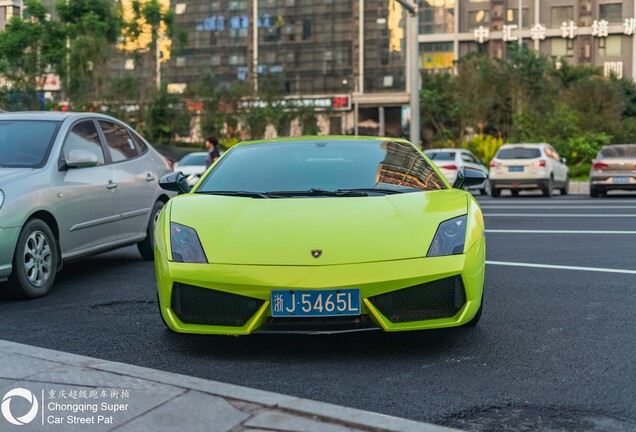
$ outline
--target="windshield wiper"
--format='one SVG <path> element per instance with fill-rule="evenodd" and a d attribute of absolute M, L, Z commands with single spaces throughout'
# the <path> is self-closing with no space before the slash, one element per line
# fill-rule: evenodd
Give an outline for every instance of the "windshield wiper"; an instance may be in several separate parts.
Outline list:
<path fill-rule="evenodd" d="M 405 190 L 401 190 L 385 188 L 356 188 L 354 189 L 339 189 L 335 192 L 351 192 L 372 193 L 395 194 L 399 194 L 407 192 Z"/>
<path fill-rule="evenodd" d="M 312 188 L 304 191 L 281 191 L 265 192 L 269 194 L 281 196 L 315 196 L 338 197 L 356 197 L 369 196 L 365 191 L 347 190 L 341 189 L 332 191 L 316 188 Z"/>
<path fill-rule="evenodd" d="M 234 196 L 245 197 L 266 199 L 273 198 L 282 197 L 268 192 L 237 191 L 201 191 L 196 193 L 215 195 Z"/>

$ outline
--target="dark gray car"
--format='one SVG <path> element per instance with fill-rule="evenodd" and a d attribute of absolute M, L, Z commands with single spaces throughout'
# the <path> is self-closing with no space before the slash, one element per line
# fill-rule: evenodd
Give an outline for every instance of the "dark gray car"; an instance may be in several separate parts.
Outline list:
<path fill-rule="evenodd" d="M 56 274 L 64 262 L 125 245 L 136 244 L 145 259 L 153 259 L 153 235 L 154 223 L 169 195 L 158 187 L 158 178 L 171 171 L 165 159 L 142 138 L 125 124 L 111 117 L 90 113 L 34 113 L 0 113 L 0 283 L 0 290 L 9 289 L 19 296 L 33 298 L 44 295 L 50 291 Z"/>

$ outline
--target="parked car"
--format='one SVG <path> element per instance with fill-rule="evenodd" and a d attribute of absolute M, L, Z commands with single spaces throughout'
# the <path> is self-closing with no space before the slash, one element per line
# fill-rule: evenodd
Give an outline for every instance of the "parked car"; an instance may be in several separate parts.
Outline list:
<path fill-rule="evenodd" d="M 92 113 L 4 113 L 0 118 L 0 283 L 0 289 L 9 289 L 19 296 L 33 298 L 45 295 L 51 290 L 57 272 L 63 263 L 102 251 L 136 243 L 142 256 L 149 260 L 153 258 L 153 228 L 160 211 L 171 195 L 158 187 L 158 178 L 171 171 L 165 159 L 131 128 L 114 118 Z"/>
<path fill-rule="evenodd" d="M 206 162 L 207 152 L 193 152 L 187 154 L 181 158 L 178 162 L 174 164 L 174 169 L 182 172 L 186 176 L 194 174 L 200 176 L 205 172 L 206 168 Z"/>
<path fill-rule="evenodd" d="M 451 184 L 455 182 L 459 170 L 463 167 L 479 170 L 484 173 L 487 178 L 489 174 L 489 170 L 481 160 L 470 151 L 465 149 L 460 149 L 447 148 L 443 149 L 431 149 L 424 152 L 439 169 L 446 178 Z M 477 190 L 483 195 L 487 195 L 489 185 L 487 180 L 481 184 L 473 186 L 469 189 Z"/>
<path fill-rule="evenodd" d="M 248 335 L 253 332 L 289 332 L 310 333 L 372 330 L 405 331 L 478 324 L 481 310 L 485 262 L 484 221 L 477 201 L 461 187 L 466 183 L 484 183 L 483 172 L 464 168 L 452 188 L 412 144 L 400 139 L 326 137 L 322 136 L 245 142 L 232 147 L 191 190 L 180 171 L 164 176 L 159 183 L 166 189 L 182 193 L 167 204 L 167 211 L 161 213 L 155 233 L 158 252 L 155 261 L 161 315 L 168 328 L 179 333 Z M 209 221 L 224 221 L 222 226 Z"/>
<path fill-rule="evenodd" d="M 556 150 L 550 144 L 542 143 L 535 144 L 505 144 L 501 146 L 490 163 L 490 181 L 491 193 L 493 197 L 499 197 L 502 190 L 509 189 L 514 196 L 518 195 L 521 190 L 541 189 L 544 196 L 551 197 L 555 188 L 559 189 L 562 195 L 567 195 L 569 188 L 569 172 L 565 158 L 560 157 Z"/>
<path fill-rule="evenodd" d="M 592 164 L 590 175 L 590 193 L 591 197 L 605 196 L 609 190 L 636 190 L 636 144 L 625 144 L 621 145 L 611 145 L 603 147 L 596 157 Z"/>

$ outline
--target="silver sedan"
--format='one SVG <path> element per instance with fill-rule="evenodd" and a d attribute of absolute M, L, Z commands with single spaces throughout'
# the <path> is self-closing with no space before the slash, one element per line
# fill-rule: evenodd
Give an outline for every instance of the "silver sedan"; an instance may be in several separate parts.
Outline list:
<path fill-rule="evenodd" d="M 0 290 L 9 290 L 20 297 L 33 298 L 47 294 L 52 288 L 56 273 L 65 262 L 126 245 L 137 244 L 141 255 L 148 260 L 153 258 L 153 231 L 156 218 L 170 196 L 157 185 L 159 177 L 171 171 L 165 159 L 134 131 L 122 122 L 107 116 L 90 113 L 1 113 L 0 118 L 0 283 Z"/>

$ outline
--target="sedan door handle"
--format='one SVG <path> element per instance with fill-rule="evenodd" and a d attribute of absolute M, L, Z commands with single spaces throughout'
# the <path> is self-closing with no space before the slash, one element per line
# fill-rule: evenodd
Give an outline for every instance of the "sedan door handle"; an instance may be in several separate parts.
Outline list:
<path fill-rule="evenodd" d="M 106 187 L 108 189 L 113 189 L 117 188 L 118 184 L 113 182 L 114 181 L 110 180 L 109 181 Z"/>
<path fill-rule="evenodd" d="M 151 173 L 147 173 L 146 180 L 146 181 L 150 182 L 154 180 L 155 178 Z"/>

